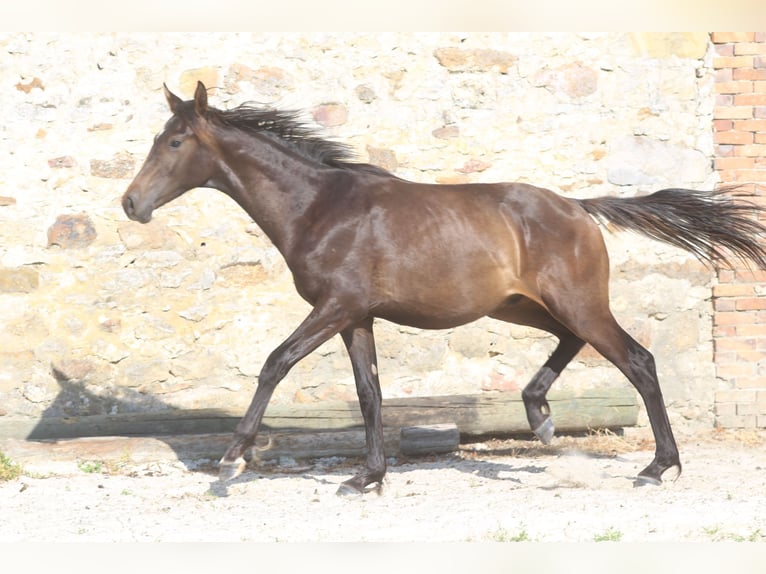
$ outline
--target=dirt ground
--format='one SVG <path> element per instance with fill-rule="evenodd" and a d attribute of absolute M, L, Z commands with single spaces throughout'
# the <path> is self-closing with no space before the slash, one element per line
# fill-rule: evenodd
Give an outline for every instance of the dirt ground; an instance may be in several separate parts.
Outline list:
<path fill-rule="evenodd" d="M 285 541 L 294 542 L 590 542 L 721 541 L 766 542 L 766 433 L 740 431 L 678 437 L 684 469 L 678 481 L 667 480 L 659 487 L 633 485 L 634 476 L 652 459 L 653 442 L 640 433 L 623 437 L 607 433 L 580 437 L 557 437 L 549 447 L 530 440 L 500 439 L 461 445 L 459 452 L 447 455 L 392 459 L 382 493 L 346 498 L 334 495 L 339 483 L 351 476 L 362 460 L 333 457 L 299 462 L 285 457 L 275 462 L 253 462 L 242 476 L 229 484 L 218 483 L 211 461 L 179 460 L 170 456 L 138 464 L 125 457 L 90 459 L 85 451 L 71 461 L 29 462 L 20 477 L 0 483 L 0 542 L 171 542 Z"/>

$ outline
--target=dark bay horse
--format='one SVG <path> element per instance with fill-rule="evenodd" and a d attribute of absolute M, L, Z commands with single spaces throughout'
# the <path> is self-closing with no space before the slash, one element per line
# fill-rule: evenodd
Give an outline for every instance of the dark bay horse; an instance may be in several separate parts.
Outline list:
<path fill-rule="evenodd" d="M 374 317 L 423 329 L 443 329 L 459 326 L 484 316 L 541 329 L 555 335 L 560 343 L 521 394 L 531 428 L 544 443 L 551 439 L 554 429 L 545 395 L 554 381 L 587 341 L 629 379 L 644 401 L 656 444 L 654 460 L 638 474 L 637 483 L 660 484 L 663 473 L 673 467 L 681 471 L 679 454 L 665 408 L 652 354 L 623 330 L 611 314 L 608 295 L 609 261 L 602 234 L 594 218 L 609 221 L 619 229 L 633 230 L 689 251 L 708 264 L 726 263 L 732 255 L 766 268 L 766 250 L 756 240 L 766 229 L 751 216 L 759 209 L 723 193 L 668 188 L 640 198 L 567 199 L 548 190 L 521 183 L 442 185 L 407 182 L 378 167 L 354 162 L 345 146 L 322 139 L 297 121 L 295 114 L 243 105 L 227 111 L 208 106 L 206 87 L 199 83 L 192 101 L 183 101 L 164 87 L 172 115 L 121 201 L 127 217 L 146 224 L 154 210 L 195 187 L 215 188 L 230 196 L 254 219 L 285 258 L 299 293 L 314 308 L 296 330 L 270 354 L 263 366 L 254 397 L 220 463 L 220 479 L 230 479 L 241 473 L 272 393 L 279 382 L 299 360 L 339 333 L 349 353 L 366 430 L 367 468 L 341 485 L 338 493 L 364 492 L 368 485 L 381 483 L 386 471 L 381 416 L 381 398 L 373 330 Z"/>

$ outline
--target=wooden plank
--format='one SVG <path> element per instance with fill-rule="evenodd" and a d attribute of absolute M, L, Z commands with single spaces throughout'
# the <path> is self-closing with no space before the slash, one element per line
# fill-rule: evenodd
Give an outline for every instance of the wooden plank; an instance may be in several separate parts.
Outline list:
<path fill-rule="evenodd" d="M 438 424 L 403 427 L 400 434 L 399 451 L 406 455 L 421 455 L 447 453 L 455 451 L 459 445 L 460 435 L 457 425 L 451 423 L 447 424 Z"/>
<path fill-rule="evenodd" d="M 130 461 L 137 464 L 173 459 L 188 461 L 210 460 L 218 461 L 231 442 L 231 433 L 220 434 L 191 434 L 148 437 L 85 437 L 57 440 L 31 441 L 19 439 L 0 439 L 0 451 L 15 461 L 31 468 L 57 463 L 90 460 L 108 462 Z M 261 460 L 277 460 L 282 457 L 309 459 L 334 456 L 359 457 L 366 455 L 365 434 L 363 429 L 315 432 L 305 431 L 274 431 L 260 435 L 255 456 Z M 459 447 L 459 434 L 454 424 L 424 425 L 402 429 L 384 428 L 384 447 L 386 456 L 412 456 L 453 452 Z"/>
<path fill-rule="evenodd" d="M 243 412 L 221 409 L 173 410 L 152 413 L 131 413 L 62 418 L 45 418 L 41 419 L 0 417 L 0 438 L 25 438 L 37 440 L 48 438 L 68 438 L 90 436 L 150 436 L 154 435 L 224 433 L 232 432 Z M 384 426 L 394 428 L 453 421 L 462 435 L 529 433 L 520 392 L 383 399 L 382 415 Z M 580 431 L 592 428 L 616 428 L 636 425 L 638 406 L 635 392 L 628 388 L 613 389 L 594 389 L 577 392 L 565 391 L 551 391 L 548 396 L 554 422 L 558 431 Z M 312 404 L 270 405 L 263 420 L 264 429 L 280 430 L 297 429 L 310 431 L 355 429 L 364 426 L 357 402 Z"/>

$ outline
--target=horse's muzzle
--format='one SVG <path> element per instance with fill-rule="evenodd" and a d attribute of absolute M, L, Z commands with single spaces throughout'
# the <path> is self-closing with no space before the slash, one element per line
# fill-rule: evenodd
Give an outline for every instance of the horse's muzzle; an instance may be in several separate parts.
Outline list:
<path fill-rule="evenodd" d="M 137 199 L 130 190 L 125 193 L 122 199 L 122 206 L 125 213 L 130 219 L 142 223 L 148 223 L 151 219 L 152 213 L 152 209 L 139 209 L 139 203 Z"/>

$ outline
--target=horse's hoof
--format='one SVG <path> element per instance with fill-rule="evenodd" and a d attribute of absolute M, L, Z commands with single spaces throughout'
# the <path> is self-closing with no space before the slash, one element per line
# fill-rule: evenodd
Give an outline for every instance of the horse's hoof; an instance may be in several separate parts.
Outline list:
<path fill-rule="evenodd" d="M 339 487 L 336 492 L 336 495 L 345 498 L 360 497 L 365 493 L 359 490 L 355 487 L 344 482 Z"/>
<path fill-rule="evenodd" d="M 234 479 L 240 475 L 244 470 L 246 466 L 246 461 L 242 456 L 231 462 L 222 460 L 219 464 L 219 481 L 229 481 Z"/>
<path fill-rule="evenodd" d="M 662 484 L 662 480 L 653 477 L 638 475 L 634 481 L 634 487 L 651 486 L 659 486 Z"/>
<path fill-rule="evenodd" d="M 552 418 L 546 418 L 544 422 L 536 429 L 534 429 L 534 433 L 542 443 L 546 445 L 550 443 L 554 435 L 555 431 L 555 427 L 551 419 Z"/>

